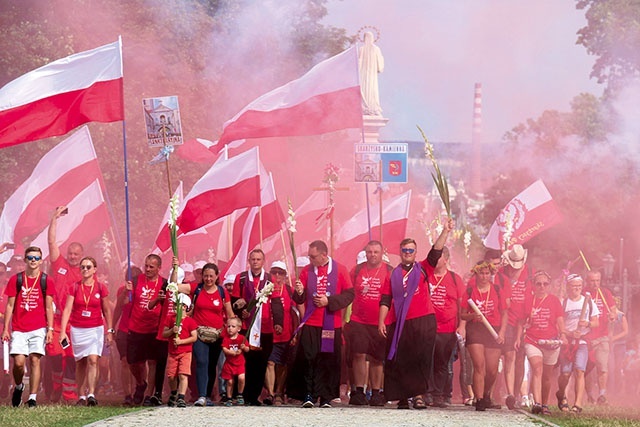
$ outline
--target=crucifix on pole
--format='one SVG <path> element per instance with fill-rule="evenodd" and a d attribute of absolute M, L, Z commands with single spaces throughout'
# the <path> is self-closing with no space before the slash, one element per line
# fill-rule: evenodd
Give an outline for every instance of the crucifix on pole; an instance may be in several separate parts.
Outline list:
<path fill-rule="evenodd" d="M 322 181 L 327 184 L 326 186 L 313 188 L 313 191 L 327 191 L 329 196 L 329 204 L 321 216 L 329 219 L 329 240 L 330 238 L 329 246 L 330 254 L 332 256 L 335 248 L 334 243 L 334 221 L 335 199 L 335 191 L 349 191 L 349 187 L 336 187 L 339 177 L 340 168 L 330 163 L 325 168 L 325 175 Z"/>

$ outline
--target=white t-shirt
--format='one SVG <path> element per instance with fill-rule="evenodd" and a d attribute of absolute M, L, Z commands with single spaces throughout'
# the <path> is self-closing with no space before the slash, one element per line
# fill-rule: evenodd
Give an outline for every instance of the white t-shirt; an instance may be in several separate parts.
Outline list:
<path fill-rule="evenodd" d="M 570 299 L 566 299 L 563 303 L 565 314 L 565 328 L 567 332 L 572 332 L 578 329 L 578 322 L 581 320 L 590 320 L 591 318 L 599 316 L 600 313 L 596 305 L 591 300 L 589 306 L 585 312 L 585 318 L 580 319 L 583 303 L 584 305 L 585 296 L 581 295 L 578 300 L 574 301 Z M 586 327 L 586 328 L 581 329 L 582 337 L 590 332 L 590 328 Z M 583 340 L 580 340 L 581 345 L 587 342 Z"/>

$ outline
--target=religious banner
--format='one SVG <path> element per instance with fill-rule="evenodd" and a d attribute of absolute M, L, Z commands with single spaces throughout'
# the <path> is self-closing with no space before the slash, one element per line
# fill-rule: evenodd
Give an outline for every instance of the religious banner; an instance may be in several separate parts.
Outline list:
<path fill-rule="evenodd" d="M 151 147 L 158 147 L 179 145 L 183 144 L 183 140 L 178 101 L 177 96 L 166 96 L 168 97 L 148 98 L 143 99 L 143 109 L 145 121 L 148 144 Z"/>

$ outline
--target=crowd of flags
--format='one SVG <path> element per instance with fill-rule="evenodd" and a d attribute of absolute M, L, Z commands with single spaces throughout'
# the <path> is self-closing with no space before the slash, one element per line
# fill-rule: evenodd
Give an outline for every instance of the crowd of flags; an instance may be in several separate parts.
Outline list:
<path fill-rule="evenodd" d="M 179 206 L 177 222 L 179 246 L 189 253 L 200 253 L 208 247 L 214 248 L 217 258 L 225 263 L 225 272 L 238 273 L 246 268 L 247 253 L 255 247 L 277 247 L 284 257 L 283 233 L 286 223 L 272 175 L 262 164 L 257 146 L 228 157 L 228 147 L 240 149 L 247 139 L 287 136 L 317 135 L 344 129 L 363 128 L 363 119 L 356 46 L 318 64 L 303 76 L 257 98 L 224 124 L 219 140 L 191 139 L 176 151 L 176 155 L 188 160 L 212 165 L 185 196 L 181 182 L 176 191 Z M 69 205 L 69 218 L 58 225 L 56 244 L 63 246 L 73 241 L 88 242 L 113 229 L 102 175 L 88 128 L 82 125 L 89 122 L 124 121 L 122 42 L 119 41 L 55 61 L 17 78 L 0 89 L 0 148 L 65 134 L 82 126 L 42 157 L 29 177 L 6 201 L 0 217 L 0 242 L 16 242 L 15 253 L 20 253 L 27 245 L 36 244 L 46 251 L 49 219 L 56 206 Z M 381 211 L 362 209 L 334 233 L 342 257 L 351 263 L 382 221 L 381 235 L 404 235 L 408 223 L 411 195 L 409 191 L 384 201 Z M 484 243 L 489 247 L 500 247 L 511 214 L 518 222 L 510 231 L 512 235 L 530 237 L 558 222 L 561 218 L 544 184 L 539 180 L 528 193 L 513 200 L 497 220 Z M 303 230 L 296 244 L 299 253 L 304 253 L 307 244 L 327 226 L 327 194 L 313 191 L 295 212 L 299 230 Z M 168 211 L 159 228 L 154 251 L 166 256 L 171 246 L 167 224 Z M 0 258 L 5 263 L 11 251 Z"/>

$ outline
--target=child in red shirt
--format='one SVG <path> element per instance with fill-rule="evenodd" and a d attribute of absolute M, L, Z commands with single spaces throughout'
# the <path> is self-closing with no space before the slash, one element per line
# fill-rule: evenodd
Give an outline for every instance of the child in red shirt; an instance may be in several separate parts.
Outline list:
<path fill-rule="evenodd" d="M 225 402 L 225 406 L 232 406 L 232 396 L 234 385 L 234 377 L 238 377 L 238 395 L 236 401 L 236 405 L 244 405 L 244 399 L 242 395 L 245 385 L 245 360 L 243 352 L 249 352 L 249 346 L 245 337 L 239 334 L 242 327 L 242 322 L 238 317 L 227 319 L 227 335 L 224 336 L 222 343 L 222 350 L 226 358 L 222 370 L 221 378 L 225 380 L 228 400 Z"/>
<path fill-rule="evenodd" d="M 186 407 L 185 395 L 188 384 L 188 379 L 191 373 L 192 350 L 193 344 L 197 339 L 197 323 L 192 318 L 187 316 L 187 311 L 192 302 L 187 294 L 177 294 L 178 302 L 183 305 L 183 318 L 179 327 L 176 324 L 176 314 L 169 315 L 162 334 L 165 339 L 174 336 L 173 340 L 169 340 L 168 351 L 168 357 L 166 370 L 169 381 L 171 392 L 168 402 L 168 406 L 176 406 L 180 408 Z"/>

